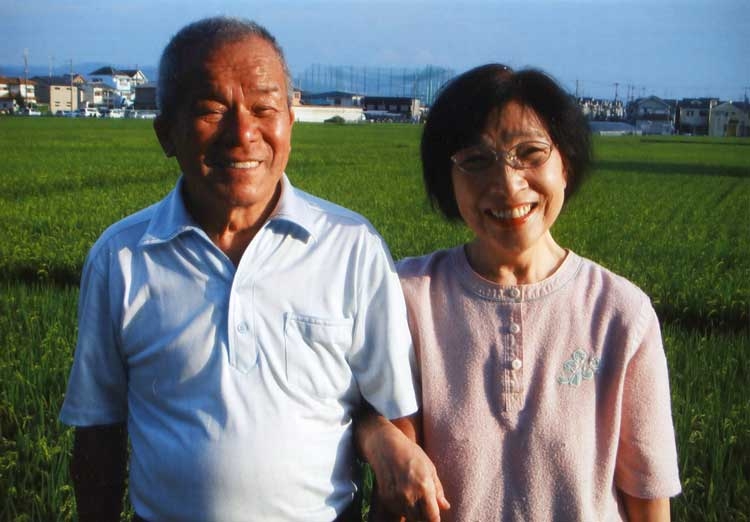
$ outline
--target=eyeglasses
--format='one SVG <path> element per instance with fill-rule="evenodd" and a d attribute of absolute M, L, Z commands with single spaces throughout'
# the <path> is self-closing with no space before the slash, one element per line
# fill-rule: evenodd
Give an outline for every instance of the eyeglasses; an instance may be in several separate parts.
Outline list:
<path fill-rule="evenodd" d="M 492 148 L 486 145 L 478 145 L 465 148 L 458 151 L 451 158 L 452 162 L 461 170 L 470 174 L 481 174 L 493 167 L 497 161 L 501 161 L 515 169 L 529 169 L 539 167 L 549 159 L 554 145 L 541 141 L 528 141 L 516 144 L 506 151 Z"/>

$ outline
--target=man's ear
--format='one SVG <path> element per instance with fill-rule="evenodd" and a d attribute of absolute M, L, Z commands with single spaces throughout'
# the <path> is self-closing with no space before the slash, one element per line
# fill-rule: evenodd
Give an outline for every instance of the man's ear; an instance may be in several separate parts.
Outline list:
<path fill-rule="evenodd" d="M 175 154 L 175 147 L 171 135 L 171 124 L 160 115 L 154 120 L 153 127 L 158 140 L 166 157 L 173 157 Z"/>

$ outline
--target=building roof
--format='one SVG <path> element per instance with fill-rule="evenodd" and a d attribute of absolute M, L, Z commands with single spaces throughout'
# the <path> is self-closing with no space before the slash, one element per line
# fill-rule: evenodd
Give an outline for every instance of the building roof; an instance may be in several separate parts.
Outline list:
<path fill-rule="evenodd" d="M 750 103 L 746 102 L 739 102 L 730 101 L 726 102 L 722 102 L 715 106 L 713 110 L 722 109 L 727 110 L 730 106 L 746 113 L 750 113 Z"/>
<path fill-rule="evenodd" d="M 70 86 L 70 78 L 69 74 L 64 76 L 34 76 L 32 79 L 40 85 L 45 85 L 50 86 L 55 85 L 66 86 Z"/>
<path fill-rule="evenodd" d="M 104 75 L 111 76 L 115 75 L 118 73 L 116 69 L 110 66 L 106 66 L 98 69 L 94 71 L 89 73 L 89 75 L 96 75 L 100 76 Z"/>
<path fill-rule="evenodd" d="M 366 102 L 381 101 L 388 101 L 396 103 L 410 103 L 417 98 L 405 97 L 383 96 L 372 96 L 368 95 L 364 97 Z"/>
<path fill-rule="evenodd" d="M 139 69 L 118 69 L 111 66 L 106 66 L 98 69 L 88 74 L 90 75 L 103 76 L 128 76 L 132 78 L 139 74 L 139 73 L 145 77 L 145 74 Z"/>
<path fill-rule="evenodd" d="M 36 85 L 37 82 L 31 79 L 25 80 L 19 77 L 4 77 L 0 76 L 0 84 L 13 85 L 27 84 L 30 85 Z"/>
<path fill-rule="evenodd" d="M 363 95 L 355 93 L 343 91 L 327 91 L 329 92 L 313 93 L 305 92 L 303 96 L 310 98 L 318 98 L 323 97 L 327 98 L 334 97 L 348 97 L 363 96 Z"/>

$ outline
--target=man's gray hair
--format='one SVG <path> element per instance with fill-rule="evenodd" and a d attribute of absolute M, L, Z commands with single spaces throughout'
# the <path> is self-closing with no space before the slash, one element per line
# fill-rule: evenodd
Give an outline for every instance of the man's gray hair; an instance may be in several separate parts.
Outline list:
<path fill-rule="evenodd" d="M 187 25 L 174 35 L 163 51 L 159 64 L 157 92 L 157 104 L 163 117 L 172 118 L 179 104 L 179 93 L 185 90 L 183 82 L 196 65 L 195 60 L 204 58 L 206 52 L 228 43 L 232 43 L 251 37 L 258 37 L 270 44 L 278 56 L 285 75 L 288 105 L 291 106 L 293 97 L 293 86 L 290 72 L 281 47 L 267 29 L 256 22 L 244 19 L 220 16 L 202 19 Z"/>

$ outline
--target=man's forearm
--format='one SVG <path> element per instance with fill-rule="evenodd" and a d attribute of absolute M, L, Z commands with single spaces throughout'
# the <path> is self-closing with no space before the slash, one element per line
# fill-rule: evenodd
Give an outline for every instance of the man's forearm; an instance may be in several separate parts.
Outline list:
<path fill-rule="evenodd" d="M 429 522 L 439 522 L 441 509 L 449 509 L 450 505 L 444 496 L 443 489 L 433 464 L 416 442 L 419 436 L 419 419 L 415 416 L 390 421 L 379 415 L 370 408 L 365 408 L 361 414 L 355 427 L 355 434 L 359 451 L 372 467 L 377 481 L 377 496 L 387 511 L 394 515 L 404 515 L 407 520 L 423 520 Z M 388 516 L 383 511 L 384 518 L 378 520 L 398 520 L 399 516 Z"/>
<path fill-rule="evenodd" d="M 70 469 L 76 497 L 78 515 L 80 522 L 119 522 L 125 487 L 125 476 L 127 461 L 127 432 L 124 424 L 76 428 L 73 451 Z"/>

